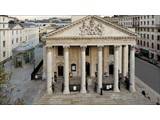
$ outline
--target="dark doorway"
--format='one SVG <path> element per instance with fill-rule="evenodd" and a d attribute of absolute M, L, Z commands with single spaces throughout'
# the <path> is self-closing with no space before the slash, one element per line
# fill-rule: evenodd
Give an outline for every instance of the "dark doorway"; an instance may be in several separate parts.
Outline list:
<path fill-rule="evenodd" d="M 90 76 L 90 65 L 87 61 L 86 64 L 86 76 Z"/>
<path fill-rule="evenodd" d="M 63 76 L 63 66 L 58 66 L 58 76 Z"/>
<path fill-rule="evenodd" d="M 109 67 L 109 74 L 113 74 L 111 75 L 115 74 L 113 73 L 114 69 L 114 65 L 112 64 L 110 64 Z"/>

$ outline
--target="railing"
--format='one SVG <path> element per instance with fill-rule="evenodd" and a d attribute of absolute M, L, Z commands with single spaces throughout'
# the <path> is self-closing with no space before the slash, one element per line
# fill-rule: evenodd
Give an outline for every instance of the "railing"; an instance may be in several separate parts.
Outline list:
<path fill-rule="evenodd" d="M 43 64 L 43 60 L 41 60 L 41 61 L 33 71 L 31 74 L 31 80 L 41 79 L 42 77 L 42 76 L 37 74 L 42 66 Z"/>

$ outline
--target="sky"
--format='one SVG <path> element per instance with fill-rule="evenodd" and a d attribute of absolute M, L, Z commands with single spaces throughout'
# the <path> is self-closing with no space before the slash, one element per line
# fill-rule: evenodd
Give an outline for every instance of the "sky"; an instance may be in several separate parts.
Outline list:
<path fill-rule="evenodd" d="M 11 17 L 15 17 L 21 20 L 30 19 L 32 20 L 37 19 L 46 19 L 54 17 L 61 17 L 59 18 L 71 17 L 69 16 L 64 16 L 60 15 L 62 16 L 49 15 L 37 16 L 39 15 L 31 16 L 27 15 L 29 16 L 25 15 L 26 16 L 15 16 L 17 15 Z"/>

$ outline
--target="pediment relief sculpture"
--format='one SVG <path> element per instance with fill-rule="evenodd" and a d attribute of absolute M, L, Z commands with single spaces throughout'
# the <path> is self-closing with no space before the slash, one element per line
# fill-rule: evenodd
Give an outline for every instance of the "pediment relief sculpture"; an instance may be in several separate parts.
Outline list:
<path fill-rule="evenodd" d="M 104 28 L 103 27 L 101 23 L 95 23 L 93 19 L 91 19 L 88 24 L 84 21 L 83 22 L 81 27 L 79 27 L 80 33 L 78 34 L 83 35 L 100 35 L 100 37 L 103 33 Z"/>

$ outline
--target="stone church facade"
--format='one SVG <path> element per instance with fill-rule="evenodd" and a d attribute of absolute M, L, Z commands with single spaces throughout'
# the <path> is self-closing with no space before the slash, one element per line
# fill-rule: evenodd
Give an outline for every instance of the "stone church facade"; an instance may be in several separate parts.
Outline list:
<path fill-rule="evenodd" d="M 43 48 L 43 79 L 47 79 L 47 94 L 54 94 L 52 90 L 52 85 L 55 81 L 55 76 L 63 78 L 64 87 L 63 94 L 70 94 L 69 84 L 70 86 L 70 76 L 80 79 L 80 93 L 87 93 L 86 84 L 87 78 L 93 79 L 96 78 L 97 80 L 97 92 L 99 93 L 101 89 L 104 80 L 104 76 L 113 76 L 113 92 L 120 92 L 119 87 L 118 88 L 120 73 L 123 77 L 129 77 L 129 82 L 130 87 L 129 88 L 131 92 L 135 92 L 135 55 L 136 35 L 132 32 L 98 16 L 85 16 L 73 22 L 67 26 L 51 32 L 44 36 L 43 40 L 45 44 Z"/>

